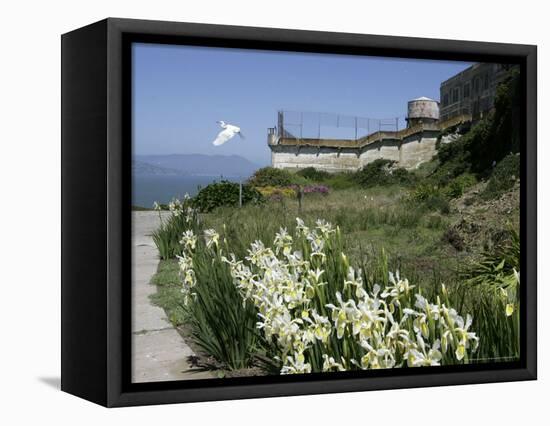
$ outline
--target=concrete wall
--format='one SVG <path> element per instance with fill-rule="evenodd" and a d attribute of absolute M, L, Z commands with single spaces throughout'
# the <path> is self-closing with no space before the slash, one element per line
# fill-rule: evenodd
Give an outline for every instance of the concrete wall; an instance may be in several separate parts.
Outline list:
<path fill-rule="evenodd" d="M 395 161 L 400 162 L 400 141 L 396 140 L 383 140 L 385 141 L 377 142 L 373 143 L 364 148 L 362 153 L 360 156 L 360 168 L 373 161 L 377 159 L 386 159 Z"/>
<path fill-rule="evenodd" d="M 389 139 L 372 143 L 360 149 L 356 148 L 340 149 L 328 147 L 319 147 L 288 145 L 272 145 L 272 167 L 294 170 L 310 167 L 330 172 L 349 171 L 355 171 L 378 159 L 387 159 L 395 161 L 402 167 L 409 169 L 415 168 L 423 162 L 430 161 L 436 151 L 436 144 L 438 135 L 438 131 L 426 131 L 412 135 L 402 140 Z"/>
<path fill-rule="evenodd" d="M 359 159 L 357 154 L 357 150 L 349 149 L 343 149 L 339 151 L 333 148 L 323 148 L 300 146 L 287 146 L 279 145 L 277 146 L 272 146 L 272 166 L 276 168 L 293 169 L 302 169 L 308 167 L 314 167 L 317 169 L 331 172 L 348 171 L 353 171 L 359 169 Z"/>
<path fill-rule="evenodd" d="M 399 164 L 402 167 L 409 169 L 413 169 L 419 166 L 421 163 L 426 162 L 432 159 L 436 152 L 436 145 L 438 134 L 438 132 L 422 132 L 424 133 L 414 135 L 408 138 L 404 139 L 401 145 L 401 158 Z"/>

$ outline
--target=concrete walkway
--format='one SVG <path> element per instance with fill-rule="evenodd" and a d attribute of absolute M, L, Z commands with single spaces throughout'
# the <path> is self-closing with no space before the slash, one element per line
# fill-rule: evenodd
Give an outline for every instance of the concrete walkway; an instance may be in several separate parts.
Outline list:
<path fill-rule="evenodd" d="M 187 357 L 194 354 L 166 317 L 164 310 L 151 304 L 149 296 L 156 292 L 156 287 L 150 283 L 152 276 L 156 273 L 159 261 L 157 250 L 151 237 L 151 233 L 159 226 L 160 222 L 158 212 L 146 211 L 133 212 L 133 248 L 132 265 L 133 269 L 132 290 L 132 382 L 150 382 L 211 378 L 213 375 L 208 372 L 183 372 L 191 367 L 187 362 Z"/>

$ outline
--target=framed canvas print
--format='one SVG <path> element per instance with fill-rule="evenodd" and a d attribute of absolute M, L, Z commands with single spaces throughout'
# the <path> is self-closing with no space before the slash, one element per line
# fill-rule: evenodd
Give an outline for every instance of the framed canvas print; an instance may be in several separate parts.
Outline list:
<path fill-rule="evenodd" d="M 62 390 L 107 406 L 119 406 L 536 379 L 536 46 L 117 19 L 106 19 L 62 36 Z"/>

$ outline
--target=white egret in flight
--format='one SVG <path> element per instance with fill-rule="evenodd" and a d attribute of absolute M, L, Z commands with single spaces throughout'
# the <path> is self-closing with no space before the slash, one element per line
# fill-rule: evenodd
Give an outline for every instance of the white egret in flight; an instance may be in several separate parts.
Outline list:
<path fill-rule="evenodd" d="M 244 139 L 244 138 L 239 127 L 226 123 L 223 121 L 217 121 L 223 129 L 217 136 L 215 140 L 213 141 L 213 145 L 219 146 L 223 144 L 232 138 L 237 134 Z"/>

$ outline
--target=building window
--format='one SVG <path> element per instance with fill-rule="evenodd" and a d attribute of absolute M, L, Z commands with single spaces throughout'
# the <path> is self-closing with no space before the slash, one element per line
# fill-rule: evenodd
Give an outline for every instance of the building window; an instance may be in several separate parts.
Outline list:
<path fill-rule="evenodd" d="M 489 88 L 489 75 L 487 74 L 485 74 L 484 79 L 484 90 L 488 90 Z"/>
<path fill-rule="evenodd" d="M 474 85 L 473 83 L 474 89 L 474 93 L 477 94 L 479 93 L 480 89 L 480 80 L 477 76 L 474 80 Z"/>
<path fill-rule="evenodd" d="M 459 101 L 459 88 L 454 88 L 452 94 L 452 102 L 455 103 Z"/>
<path fill-rule="evenodd" d="M 443 106 L 447 106 L 449 103 L 449 95 L 447 94 L 445 94 L 443 98 Z"/>
<path fill-rule="evenodd" d="M 469 98 L 470 94 L 470 84 L 468 83 L 466 83 L 463 88 L 463 97 L 465 98 Z"/>

